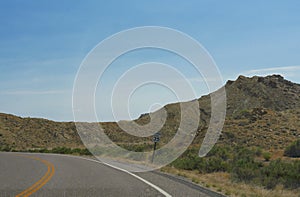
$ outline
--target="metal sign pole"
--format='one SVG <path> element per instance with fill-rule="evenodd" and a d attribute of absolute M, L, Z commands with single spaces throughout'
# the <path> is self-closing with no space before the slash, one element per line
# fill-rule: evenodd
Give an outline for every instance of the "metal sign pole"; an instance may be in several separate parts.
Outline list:
<path fill-rule="evenodd" d="M 154 142 L 154 146 L 152 158 L 151 162 L 153 163 L 155 154 L 156 146 L 157 142 Z"/>
<path fill-rule="evenodd" d="M 153 164 L 155 153 L 157 142 L 161 141 L 160 140 L 160 133 L 158 132 L 154 134 L 153 139 L 154 144 L 153 153 L 151 161 Z"/>

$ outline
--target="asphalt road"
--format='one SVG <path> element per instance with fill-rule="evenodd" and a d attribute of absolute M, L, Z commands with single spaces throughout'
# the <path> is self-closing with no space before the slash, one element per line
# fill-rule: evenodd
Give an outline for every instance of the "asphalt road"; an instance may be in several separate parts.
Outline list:
<path fill-rule="evenodd" d="M 68 156 L 64 155 L 40 154 L 8 153 L 0 153 L 0 197 L 7 197 L 11 196 L 22 197 L 29 196 L 48 197 L 73 196 L 71 197 L 108 196 L 171 196 L 220 196 L 216 194 L 193 184 L 177 178 L 157 172 L 134 173 L 134 174 L 113 168 L 101 163 L 79 157 Z"/>

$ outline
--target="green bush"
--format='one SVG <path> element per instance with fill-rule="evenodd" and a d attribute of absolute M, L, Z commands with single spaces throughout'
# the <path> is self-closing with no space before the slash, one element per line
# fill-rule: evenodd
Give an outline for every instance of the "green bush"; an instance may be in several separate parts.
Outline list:
<path fill-rule="evenodd" d="M 38 151 L 41 153 L 50 153 L 50 150 L 46 149 L 47 148 L 43 148 Z"/>
<path fill-rule="evenodd" d="M 72 154 L 72 152 L 71 148 L 63 147 L 56 147 L 51 150 L 52 153 L 63 154 Z"/>
<path fill-rule="evenodd" d="M 9 152 L 11 151 L 11 148 L 7 146 L 2 146 L 0 149 L 0 151 Z"/>
<path fill-rule="evenodd" d="M 202 158 L 201 159 L 198 155 L 198 151 L 200 151 L 196 148 L 192 148 L 187 150 L 181 157 L 174 161 L 171 165 L 177 168 L 187 170 L 193 170 L 197 169 L 199 172 L 203 173 L 207 173 L 223 171 L 223 172 L 228 171 L 230 171 L 230 160 L 232 156 L 229 152 L 230 147 L 220 146 L 215 146 L 209 153 L 206 157 Z"/>
<path fill-rule="evenodd" d="M 188 150 L 180 157 L 173 162 L 172 163 L 173 166 L 179 169 L 190 170 L 194 170 L 198 168 L 198 166 L 202 164 L 203 162 L 203 158 L 200 158 L 195 152 L 193 149 L 189 149 L 191 150 Z"/>
<path fill-rule="evenodd" d="M 232 180 L 259 185 L 269 189 L 273 189 L 279 184 L 283 185 L 286 188 L 292 189 L 300 187 L 300 161 L 290 161 L 274 160 L 266 163 L 255 160 L 258 155 L 262 155 L 266 160 L 270 160 L 271 154 L 267 152 L 262 153 L 261 149 L 237 148 L 234 149 L 228 146 L 224 146 L 216 145 L 209 153 L 206 157 L 200 158 L 198 155 L 198 148 L 190 148 L 180 157 L 171 163 L 171 165 L 179 169 L 190 170 L 197 170 L 203 173 L 208 173 L 222 171 L 230 173 Z"/>
<path fill-rule="evenodd" d="M 211 151 L 207 154 L 207 157 L 216 157 L 220 158 L 225 161 L 227 161 L 227 160 L 232 158 L 232 148 L 229 146 L 214 146 Z"/>
<path fill-rule="evenodd" d="M 300 157 L 300 140 L 298 140 L 294 142 L 285 149 L 284 154 L 285 156 L 294 157 Z"/>
<path fill-rule="evenodd" d="M 265 166 L 261 171 L 261 184 L 267 188 L 269 189 L 273 189 L 277 184 L 282 184 L 287 188 L 296 188 L 300 187 L 300 161 L 288 162 L 280 161 L 282 160 L 278 159 L 274 161 L 271 161 L 269 165 Z"/>
<path fill-rule="evenodd" d="M 205 158 L 205 163 L 204 170 L 203 172 L 203 167 L 198 165 L 198 170 L 201 172 L 211 173 L 214 172 L 220 172 L 220 171 L 224 172 L 229 171 L 230 167 L 229 168 L 229 163 L 225 161 L 221 158 L 217 157 L 211 157 L 206 159 Z"/>
<path fill-rule="evenodd" d="M 259 175 L 259 170 L 262 165 L 260 162 L 256 162 L 254 159 L 255 153 L 255 151 L 250 150 L 246 148 L 242 148 L 238 150 L 235 151 L 237 151 L 234 157 L 234 159 L 232 163 L 232 178 L 235 180 L 247 182 L 249 182 L 251 181 Z"/>
<path fill-rule="evenodd" d="M 264 157 L 265 161 L 269 161 L 271 157 L 271 153 L 267 152 L 264 152 L 263 155 L 263 159 Z"/>
<path fill-rule="evenodd" d="M 290 188 L 300 188 L 300 162 L 299 160 L 297 161 L 292 162 L 292 165 L 288 172 L 288 177 L 285 181 L 284 183 L 285 187 Z"/>
<path fill-rule="evenodd" d="M 89 150 L 85 148 L 85 149 L 76 148 L 71 150 L 72 154 L 87 155 L 92 155 L 90 151 Z"/>

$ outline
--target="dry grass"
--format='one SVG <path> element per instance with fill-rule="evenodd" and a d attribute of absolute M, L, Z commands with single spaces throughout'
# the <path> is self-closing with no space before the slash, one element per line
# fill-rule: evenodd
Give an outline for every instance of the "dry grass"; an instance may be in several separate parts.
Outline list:
<path fill-rule="evenodd" d="M 178 169 L 170 167 L 165 167 L 160 170 L 168 173 L 173 174 L 187 178 L 197 184 L 210 189 L 214 191 L 219 192 L 227 196 L 238 197 L 296 197 L 300 197 L 300 189 L 296 190 L 288 190 L 283 188 L 283 186 L 278 186 L 272 190 L 268 190 L 261 187 L 243 183 L 231 182 L 229 173 L 217 172 L 219 173 L 200 174 L 199 172 L 195 171 L 178 170 Z"/>

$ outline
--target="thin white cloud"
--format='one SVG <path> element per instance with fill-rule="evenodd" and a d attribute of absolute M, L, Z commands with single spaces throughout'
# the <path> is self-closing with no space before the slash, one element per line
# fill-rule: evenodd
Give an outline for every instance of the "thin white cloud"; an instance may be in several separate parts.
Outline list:
<path fill-rule="evenodd" d="M 296 65 L 292 66 L 286 66 L 276 67 L 257 69 L 249 70 L 241 73 L 238 75 L 242 75 L 250 77 L 255 76 L 266 76 L 276 74 L 278 74 L 282 76 L 286 79 L 296 83 L 300 83 L 300 65 Z"/>
<path fill-rule="evenodd" d="M 18 91 L 12 91 L 0 92 L 0 94 L 5 95 L 45 95 L 60 94 L 64 93 L 67 91 L 59 90 L 54 90 L 38 91 L 24 90 L 20 90 Z"/>
<path fill-rule="evenodd" d="M 300 66 L 285 66 L 281 67 L 275 67 L 269 68 L 257 69 L 246 71 L 240 74 L 248 75 L 261 74 L 261 75 L 270 74 L 282 74 L 290 76 L 300 75 L 300 72 L 298 73 L 294 71 L 300 71 Z"/>

